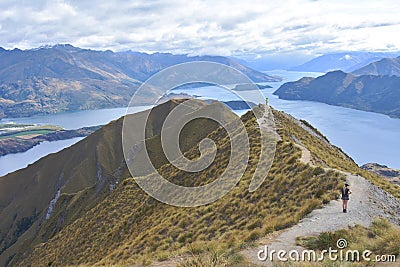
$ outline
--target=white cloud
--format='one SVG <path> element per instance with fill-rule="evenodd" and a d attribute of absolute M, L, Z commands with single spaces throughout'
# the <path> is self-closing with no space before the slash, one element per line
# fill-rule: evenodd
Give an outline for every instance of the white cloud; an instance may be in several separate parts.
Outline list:
<path fill-rule="evenodd" d="M 334 51 L 354 50 L 387 51 L 400 50 L 400 18 L 398 14 L 400 2 L 393 0 L 372 1 L 322 0 L 318 1 L 302 0 L 289 0 L 284 2 L 259 0 L 251 1 L 219 1 L 203 0 L 185 1 L 181 0 L 149 1 L 104 1 L 82 0 L 61 1 L 36 1 L 0 1 L 0 46 L 11 48 L 15 47 L 26 48 L 36 47 L 44 44 L 67 43 L 87 48 L 121 50 L 157 51 L 196 54 L 251 55 L 289 53 L 315 54 Z"/>

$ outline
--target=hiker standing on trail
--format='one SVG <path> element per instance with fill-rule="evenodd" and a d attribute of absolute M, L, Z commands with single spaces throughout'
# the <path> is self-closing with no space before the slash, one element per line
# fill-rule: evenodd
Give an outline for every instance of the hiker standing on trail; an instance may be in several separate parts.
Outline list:
<path fill-rule="evenodd" d="M 352 193 L 348 187 L 349 187 L 349 184 L 347 183 L 345 183 L 345 185 L 341 190 L 342 196 L 341 198 L 343 202 L 342 206 L 343 208 L 343 212 L 346 213 L 347 211 L 347 206 L 349 199 L 349 195 Z"/>

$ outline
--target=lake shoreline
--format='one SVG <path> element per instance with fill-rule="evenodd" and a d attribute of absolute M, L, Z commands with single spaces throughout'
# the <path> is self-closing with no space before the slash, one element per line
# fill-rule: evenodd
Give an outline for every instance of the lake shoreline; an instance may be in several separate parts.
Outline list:
<path fill-rule="evenodd" d="M 102 127 L 102 125 L 99 126 L 85 127 L 74 130 L 61 130 L 41 135 L 36 136 L 28 139 L 22 138 L 10 138 L 0 139 L 0 157 L 12 154 L 20 153 L 25 152 L 40 144 L 45 141 L 51 142 L 63 140 L 70 139 L 78 137 L 86 137 Z"/>
<path fill-rule="evenodd" d="M 283 83 L 300 79 L 305 76 L 318 76 L 322 73 L 279 71 L 267 71 L 273 75 L 277 75 L 286 78 L 281 82 L 273 82 L 267 83 L 273 87 L 260 90 L 268 100 L 270 105 L 277 110 L 283 111 L 297 118 L 306 120 L 326 136 L 332 144 L 341 148 L 360 166 L 367 163 L 375 162 L 399 169 L 398 152 L 400 148 L 400 120 L 391 118 L 386 115 L 330 105 L 318 102 L 304 101 L 290 101 L 280 99 L 272 93 Z M 90 110 L 24 118 L 12 119 L 4 119 L 0 121 L 2 123 L 12 122 L 22 124 L 44 124 L 57 125 L 65 129 L 70 130 L 99 125 L 104 125 L 125 115 L 127 108 L 116 108 L 117 109 Z M 44 142 L 25 152 L 6 156 L 0 157 L 0 165 L 12 171 L 17 170 L 13 167 L 7 167 L 17 165 L 13 161 L 23 161 L 27 164 L 32 163 L 47 153 L 40 153 L 37 157 L 31 150 L 43 147 L 59 146 L 58 140 L 50 143 Z M 188 93 L 206 98 L 213 98 L 222 101 L 238 100 L 229 96 L 226 91 L 216 89 L 212 87 L 202 87 L 184 90 Z M 133 112 L 139 112 L 152 107 L 150 106 L 137 107 Z M 26 152 L 34 158 L 27 159 L 28 155 L 24 156 Z M 245 111 L 236 112 L 240 117 Z M 72 145 L 71 141 L 64 144 Z"/>

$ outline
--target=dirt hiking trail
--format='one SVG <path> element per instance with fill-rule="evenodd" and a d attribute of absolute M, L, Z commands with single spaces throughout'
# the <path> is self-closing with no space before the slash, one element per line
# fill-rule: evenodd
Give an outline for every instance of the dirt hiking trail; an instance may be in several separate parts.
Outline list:
<path fill-rule="evenodd" d="M 268 260 L 264 262 L 258 259 L 258 252 L 267 245 L 269 250 L 278 250 L 282 249 L 288 251 L 295 249 L 301 252 L 304 248 L 296 245 L 296 238 L 300 236 L 308 236 L 317 235 L 323 232 L 330 231 L 334 231 L 356 225 L 370 226 L 373 221 L 376 217 L 382 217 L 387 219 L 393 223 L 400 225 L 400 202 L 393 196 L 385 191 L 374 185 L 363 177 L 340 171 L 335 170 L 345 175 L 348 183 L 352 192 L 350 199 L 347 213 L 342 213 L 342 204 L 341 200 L 335 200 L 331 201 L 321 209 L 317 209 L 313 211 L 296 225 L 286 230 L 277 236 L 260 240 L 260 246 L 247 249 L 241 252 L 250 262 L 259 265 L 272 266 L 272 263 Z M 310 151 L 301 145 L 296 145 L 302 150 L 301 162 L 312 165 Z M 330 170 L 329 167 L 324 170 Z"/>

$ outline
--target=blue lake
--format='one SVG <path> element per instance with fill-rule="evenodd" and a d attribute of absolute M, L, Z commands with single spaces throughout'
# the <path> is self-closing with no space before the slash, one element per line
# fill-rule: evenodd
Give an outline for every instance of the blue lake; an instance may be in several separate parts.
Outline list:
<path fill-rule="evenodd" d="M 83 139 L 83 138 L 79 137 L 75 138 L 50 142 L 46 141 L 40 144 L 25 152 L 21 153 L 14 154 L 10 154 L 0 157 L 0 177 L 10 172 L 27 167 L 27 165 L 32 163 L 41 158 L 49 154 L 57 152 L 65 148 L 70 146 Z"/>
<path fill-rule="evenodd" d="M 290 101 L 280 99 L 272 93 L 279 88 L 279 86 L 288 81 L 294 81 L 306 76 L 311 77 L 316 77 L 324 73 L 306 72 L 296 72 L 280 70 L 275 71 L 268 71 L 268 74 L 276 75 L 284 78 L 283 82 L 267 83 L 274 88 L 269 88 L 261 90 L 264 96 L 269 99 L 269 104 L 276 109 L 290 114 L 299 119 L 305 119 L 322 132 L 335 145 L 340 147 L 356 161 L 360 165 L 371 162 L 375 162 L 387 165 L 394 168 L 400 168 L 400 119 L 395 119 L 385 115 L 376 113 L 362 111 L 341 107 L 333 106 L 322 103 L 307 101 Z M 208 87 L 185 89 L 186 92 L 205 97 L 214 97 L 221 100 L 239 99 L 236 95 L 230 93 L 223 89 L 212 86 Z"/>
<path fill-rule="evenodd" d="M 46 124 L 57 125 L 62 127 L 66 129 L 76 129 L 89 126 L 103 125 L 108 123 L 113 120 L 117 119 L 123 116 L 126 112 L 126 108 L 113 108 L 111 109 L 89 110 L 73 112 L 69 112 L 47 115 L 38 115 L 30 117 L 22 118 L 8 118 L 0 120 L 0 123 L 38 124 Z M 146 109 L 147 105 L 142 107 L 138 107 L 132 110 L 138 112 Z"/>
<path fill-rule="evenodd" d="M 300 119 L 305 119 L 321 131 L 334 144 L 340 147 L 359 164 L 375 162 L 396 168 L 400 168 L 400 159 L 399 155 L 400 145 L 400 119 L 394 119 L 385 115 L 333 106 L 317 102 L 303 101 L 292 101 L 282 100 L 272 94 L 284 82 L 297 80 L 305 76 L 315 77 L 322 73 L 291 72 L 276 70 L 267 73 L 284 77 L 283 82 L 267 83 L 274 87 L 262 90 L 263 95 L 269 99 L 270 105 L 276 109 L 284 111 Z M 51 124 L 61 126 L 67 129 L 74 129 L 87 126 L 105 124 L 124 115 L 126 111 L 125 107 L 113 109 L 93 110 L 23 118 L 7 119 L 1 119 L 0 123 L 14 122 L 19 123 Z M 78 137 L 74 139 L 51 142 L 45 142 L 26 152 L 0 157 L 0 176 L 12 171 L 22 168 L 46 155 L 60 150 L 80 140 Z M 226 90 L 213 86 L 186 89 L 178 91 L 201 96 L 205 98 L 212 98 L 225 101 L 239 99 L 236 95 Z M 148 107 L 138 107 L 137 111 L 143 110 Z M 238 116 L 246 111 L 237 111 Z M 251 95 L 252 91 L 247 93 Z"/>
<path fill-rule="evenodd" d="M 275 88 L 264 90 L 262 91 L 269 100 L 270 105 L 279 110 L 285 111 L 297 118 L 306 120 L 317 128 L 335 145 L 340 147 L 348 154 L 359 164 L 374 162 L 387 165 L 394 168 L 400 168 L 400 119 L 395 119 L 385 115 L 329 105 L 321 103 L 308 101 L 289 101 L 280 99 L 272 94 L 283 82 L 270 84 Z M 314 76 L 316 75 L 305 75 L 301 73 L 281 71 L 270 72 L 271 74 L 283 76 L 291 80 L 296 80 L 304 76 Z"/>
<path fill-rule="evenodd" d="M 88 126 L 103 125 L 121 117 L 126 114 L 126 108 L 116 108 L 112 109 L 93 110 L 73 112 L 46 115 L 41 115 L 25 118 L 10 118 L 1 120 L 0 123 L 40 124 L 46 124 L 57 125 L 67 129 L 75 129 Z M 39 159 L 51 153 L 54 153 L 72 145 L 81 140 L 83 138 L 74 138 L 72 139 L 55 141 L 53 142 L 44 142 L 25 152 L 7 155 L 0 158 L 0 177 L 6 174 L 25 167 L 29 164 L 33 163 Z M 144 110 L 149 107 L 144 106 L 135 108 L 138 112 Z"/>

